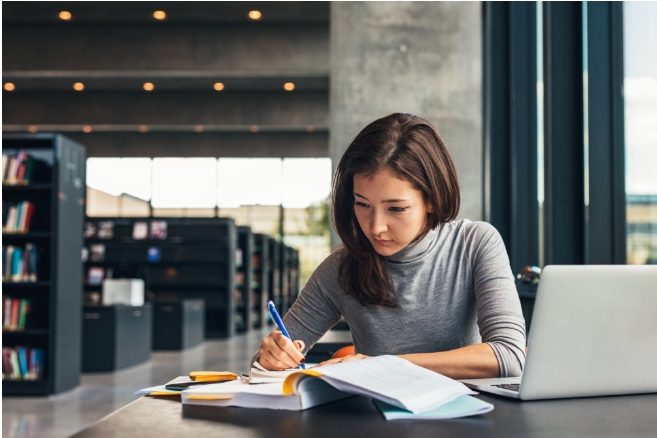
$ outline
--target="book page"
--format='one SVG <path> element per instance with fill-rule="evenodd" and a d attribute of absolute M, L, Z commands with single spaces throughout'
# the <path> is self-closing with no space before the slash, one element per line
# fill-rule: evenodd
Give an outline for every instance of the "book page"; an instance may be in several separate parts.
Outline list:
<path fill-rule="evenodd" d="M 378 356 L 378 357 L 315 368 L 314 370 L 322 374 L 326 380 L 338 389 L 376 398 L 406 409 L 415 412 L 431 409 L 453 400 L 461 395 L 475 393 L 459 382 L 411 363 L 395 356 Z"/>

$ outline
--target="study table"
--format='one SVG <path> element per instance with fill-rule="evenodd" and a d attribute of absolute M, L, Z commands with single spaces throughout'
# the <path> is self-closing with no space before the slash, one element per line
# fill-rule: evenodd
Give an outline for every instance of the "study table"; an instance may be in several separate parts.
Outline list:
<path fill-rule="evenodd" d="M 495 396 L 479 395 L 481 399 L 494 404 L 495 410 L 483 415 L 450 420 L 421 420 L 386 421 L 369 398 L 355 396 L 300 412 L 195 406 L 182 406 L 177 400 L 142 397 L 73 436 L 79 438 L 143 436 L 148 437 L 208 437 L 212 436 L 231 437 L 293 438 L 406 437 L 561 437 L 657 437 L 657 394 L 638 395 L 522 402 Z"/>

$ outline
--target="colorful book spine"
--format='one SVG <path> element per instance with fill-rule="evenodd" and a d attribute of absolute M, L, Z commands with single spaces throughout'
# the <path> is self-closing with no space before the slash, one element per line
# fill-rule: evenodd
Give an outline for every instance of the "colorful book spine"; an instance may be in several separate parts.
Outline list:
<path fill-rule="evenodd" d="M 3 303 L 3 331 L 20 331 L 24 330 L 31 325 L 31 315 L 32 303 L 30 299 L 14 299 L 6 297 Z"/>
<path fill-rule="evenodd" d="M 12 299 L 10 298 L 4 298 L 3 313 L 3 330 L 10 330 L 11 326 L 12 303 Z"/>
<path fill-rule="evenodd" d="M 7 347 L 2 347 L 2 366 L 3 380 L 39 380 L 45 378 L 45 362 L 46 356 L 44 348 L 30 348 L 18 346 L 13 348 Z"/>
<path fill-rule="evenodd" d="M 3 154 L 3 162 L 2 181 L 4 185 L 28 185 L 32 180 L 37 164 L 37 160 L 35 159 L 25 151 L 20 151 L 15 155 Z"/>
<path fill-rule="evenodd" d="M 16 247 L 11 245 L 3 246 L 2 255 L 2 279 L 6 282 L 36 282 L 38 279 L 38 253 L 36 245 L 31 243 L 27 243 L 24 248 Z"/>
<path fill-rule="evenodd" d="M 11 203 L 3 204 L 3 231 L 7 233 L 25 233 L 29 232 L 31 220 L 35 212 L 35 207 L 33 203 L 29 201 L 24 201 L 17 203 Z"/>

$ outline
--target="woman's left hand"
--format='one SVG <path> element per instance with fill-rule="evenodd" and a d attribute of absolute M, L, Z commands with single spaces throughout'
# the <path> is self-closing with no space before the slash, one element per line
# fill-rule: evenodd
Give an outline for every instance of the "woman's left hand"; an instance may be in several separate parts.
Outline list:
<path fill-rule="evenodd" d="M 334 364 L 341 363 L 369 358 L 371 356 L 368 356 L 360 354 L 356 354 L 354 355 L 350 355 L 339 358 L 333 359 L 331 359 L 320 363 L 316 366 L 322 366 Z"/>

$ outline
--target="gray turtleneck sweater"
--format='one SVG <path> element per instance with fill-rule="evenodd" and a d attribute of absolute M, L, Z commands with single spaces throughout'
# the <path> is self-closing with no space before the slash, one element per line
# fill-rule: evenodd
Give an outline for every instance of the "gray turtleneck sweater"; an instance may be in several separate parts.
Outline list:
<path fill-rule="evenodd" d="M 284 318 L 284 323 L 292 338 L 304 341 L 308 351 L 342 316 L 350 326 L 356 352 L 367 355 L 422 353 L 445 351 L 483 342 L 491 346 L 498 360 L 501 377 L 519 376 L 522 372 L 525 358 L 525 324 L 504 244 L 498 232 L 488 223 L 462 220 L 440 225 L 421 240 L 388 257 L 396 292 L 398 307 L 394 308 L 370 305 L 364 306 L 344 292 L 339 285 L 338 276 L 339 262 L 343 249 L 334 252 L 315 270 L 297 300 Z"/>

